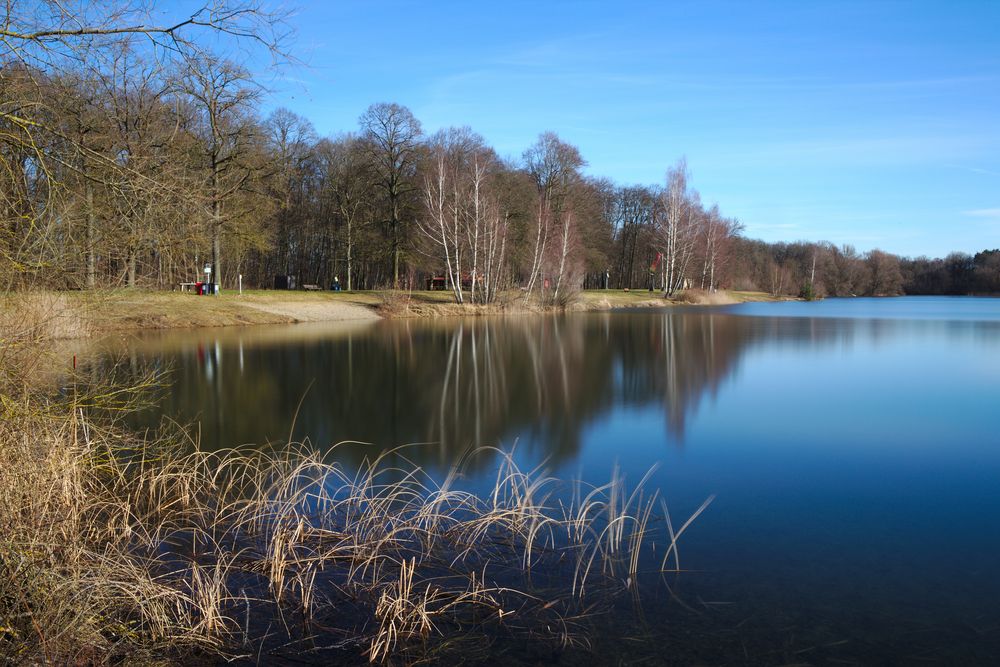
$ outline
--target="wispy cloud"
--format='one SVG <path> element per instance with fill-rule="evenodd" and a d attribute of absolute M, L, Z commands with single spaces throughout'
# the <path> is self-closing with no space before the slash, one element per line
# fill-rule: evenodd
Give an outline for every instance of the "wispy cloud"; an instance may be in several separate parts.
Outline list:
<path fill-rule="evenodd" d="M 492 59 L 493 64 L 505 67 L 550 68 L 593 69 L 594 64 L 601 64 L 631 62 L 645 56 L 641 49 L 623 44 L 613 31 L 604 32 L 596 31 L 568 34 L 558 38 L 553 38 L 532 42 L 523 43 L 495 55 Z"/>
<path fill-rule="evenodd" d="M 758 145 L 742 153 L 734 151 L 734 157 L 747 161 L 848 165 L 911 165 L 915 163 L 933 163 L 949 158 L 975 157 L 982 153 L 986 144 L 997 145 L 997 140 L 984 140 L 982 136 L 973 134 L 942 133 L 933 137 L 922 134 L 907 134 L 868 136 L 845 136 L 797 141 L 785 141 Z"/>
<path fill-rule="evenodd" d="M 961 213 L 968 219 L 968 226 L 975 230 L 975 234 L 982 236 L 983 245 L 987 245 L 991 246 L 995 244 L 1000 234 L 1000 207 L 987 208 L 967 210 Z M 993 241 L 986 240 L 990 237 L 994 237 Z"/>
<path fill-rule="evenodd" d="M 863 94 L 921 95 L 951 92 L 955 89 L 996 84 L 1000 78 L 993 76 L 975 76 L 928 79 L 876 80 L 839 80 L 828 77 L 810 76 L 716 76 L 708 78 L 699 74 L 672 73 L 662 74 L 653 80 L 659 85 L 667 87 L 674 91 L 698 91 L 702 92 L 751 93 L 755 96 L 783 93 L 816 96 L 826 95 Z"/>
<path fill-rule="evenodd" d="M 754 230 L 778 230 L 795 229 L 799 227 L 799 225 L 794 223 L 755 223 L 747 225 Z"/>
<path fill-rule="evenodd" d="M 979 219 L 983 221 L 992 222 L 1000 222 L 1000 207 L 995 208 L 974 209 L 964 211 L 961 213 L 965 216 Z"/>
<path fill-rule="evenodd" d="M 957 164 L 947 164 L 946 167 L 980 174 L 1000 177 L 1000 171 L 998 171 L 972 166 Z"/>

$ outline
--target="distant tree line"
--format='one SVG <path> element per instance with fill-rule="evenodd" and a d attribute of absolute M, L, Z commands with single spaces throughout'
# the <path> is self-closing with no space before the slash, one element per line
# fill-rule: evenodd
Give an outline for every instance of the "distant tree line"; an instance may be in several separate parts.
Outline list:
<path fill-rule="evenodd" d="M 1000 248 L 978 252 L 974 255 L 963 253 L 953 253 L 942 259 L 929 259 L 925 257 L 903 260 L 901 266 L 904 279 L 904 290 L 910 294 L 973 295 L 1000 294 Z"/>
<path fill-rule="evenodd" d="M 0 12 L 0 242 L 0 276 L 8 287 L 88 288 L 115 285 L 167 288 L 204 277 L 204 266 L 223 287 L 273 285 L 276 276 L 296 276 L 298 285 L 330 286 L 336 279 L 345 289 L 444 287 L 460 302 L 488 302 L 515 286 L 551 302 L 566 302 L 581 288 L 652 289 L 669 296 L 683 289 L 737 288 L 807 296 L 866 294 L 997 292 L 997 251 L 932 260 L 904 260 L 879 250 L 863 253 L 826 243 L 768 244 L 743 238 L 739 221 L 702 202 L 683 159 L 670 168 L 662 185 L 621 185 L 583 173 L 586 163 L 576 147 L 546 131 L 515 160 L 502 160 L 483 138 L 465 126 L 428 134 L 408 108 L 392 103 L 375 103 L 362 113 L 355 129 L 334 137 L 319 137 L 308 120 L 285 108 L 261 116 L 261 88 L 245 67 L 208 46 L 229 40 L 260 45 L 281 57 L 282 18 L 251 2 L 215 0 L 179 23 L 157 27 L 143 4 L 12 0 Z"/>
<path fill-rule="evenodd" d="M 974 255 L 954 252 L 943 259 L 911 258 L 900 257 L 878 249 L 859 254 L 851 245 L 838 246 L 825 242 L 768 243 L 738 237 L 734 243 L 735 265 L 730 273 L 731 281 L 728 286 L 735 289 L 762 290 L 775 295 L 800 296 L 811 298 L 834 296 L 951 295 L 977 295 L 1000 294 L 1000 250 L 985 250 Z"/>

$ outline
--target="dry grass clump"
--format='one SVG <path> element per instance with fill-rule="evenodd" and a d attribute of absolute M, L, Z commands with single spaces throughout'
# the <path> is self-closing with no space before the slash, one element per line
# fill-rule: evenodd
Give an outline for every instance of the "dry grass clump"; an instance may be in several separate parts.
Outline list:
<path fill-rule="evenodd" d="M 464 303 L 457 303 L 452 290 L 432 291 L 417 291 L 387 290 L 378 293 L 377 312 L 384 318 L 451 317 L 471 317 L 504 314 L 519 314 L 554 312 L 566 310 L 574 310 L 579 301 L 579 292 L 561 296 L 557 304 L 548 295 L 526 294 L 517 289 L 498 292 L 490 303 L 478 303 L 474 301 L 472 293 L 468 290 L 464 292 Z"/>
<path fill-rule="evenodd" d="M 9 400 L 10 396 L 20 394 L 20 390 L 27 384 L 39 384 L 45 381 L 42 376 L 51 377 L 47 356 L 39 353 L 41 345 L 51 345 L 51 341 L 81 336 L 86 329 L 85 319 L 80 309 L 73 306 L 65 296 L 51 293 L 26 291 L 19 293 L 0 292 L 0 400 Z"/>
<path fill-rule="evenodd" d="M 0 429 L 0 449 L 6 465 L 0 467 L 0 658 L 15 663 L 89 664 L 120 660 L 142 661 L 192 648 L 216 648 L 216 630 L 205 623 L 212 610 L 203 607 L 201 583 L 188 587 L 180 585 L 175 576 L 164 576 L 141 546 L 151 547 L 158 536 L 146 533 L 147 527 L 124 492 L 129 482 L 120 476 L 126 472 L 103 442 L 77 415 L 56 421 L 50 416 L 13 415 L 8 403 Z"/>
<path fill-rule="evenodd" d="M 534 471 L 519 470 L 512 456 L 497 450 L 483 450 L 500 460 L 492 488 L 480 493 L 459 489 L 460 468 L 439 484 L 397 449 L 349 470 L 304 444 L 268 451 L 240 450 L 205 453 L 178 444 L 179 438 L 144 441 L 93 422 L 69 399 L 62 411 L 39 412 L 26 402 L 6 401 L 0 434 L 0 562 L 0 659 L 21 663 L 189 662 L 201 656 L 269 656 L 278 653 L 330 653 L 380 663 L 445 655 L 466 637 L 461 652 L 487 651 L 491 637 L 506 636 L 545 641 L 561 647 L 587 643 L 580 624 L 609 595 L 632 588 L 640 571 L 679 566 L 675 543 L 690 521 L 675 532 L 657 494 L 643 491 L 644 479 L 631 491 L 618 471 L 605 486 L 565 485 Z"/>
<path fill-rule="evenodd" d="M 403 290 L 388 289 L 378 293 L 378 301 L 376 309 L 379 314 L 384 317 L 403 317 L 410 316 L 410 310 L 412 303 L 412 296 L 410 292 Z"/>
<path fill-rule="evenodd" d="M 42 291 L 25 291 L 0 293 L 0 330 L 6 343 L 14 341 L 30 341 L 75 338 L 87 335 L 87 326 L 84 309 L 64 294 Z"/>
<path fill-rule="evenodd" d="M 700 289 L 686 289 L 675 296 L 676 302 L 699 305 L 728 305 L 739 303 L 739 300 L 735 298 L 726 291 L 711 291 Z"/>

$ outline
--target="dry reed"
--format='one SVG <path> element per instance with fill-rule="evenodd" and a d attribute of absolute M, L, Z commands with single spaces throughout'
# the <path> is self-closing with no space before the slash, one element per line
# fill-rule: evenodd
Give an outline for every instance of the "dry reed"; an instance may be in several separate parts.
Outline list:
<path fill-rule="evenodd" d="M 476 636 L 481 651 L 498 632 L 564 646 L 587 643 L 579 619 L 594 608 L 592 598 L 630 589 L 652 556 L 654 535 L 667 544 L 661 567 L 678 566 L 677 541 L 694 517 L 674 531 L 657 492 L 643 491 L 648 475 L 630 491 L 617 468 L 608 484 L 594 488 L 577 483 L 570 488 L 538 470 L 520 470 L 511 454 L 495 449 L 479 450 L 499 460 L 493 489 L 479 494 L 457 488 L 463 473 L 458 468 L 439 483 L 397 449 L 350 469 L 305 444 L 270 450 L 194 451 L 177 436 L 146 440 L 131 436 L 78 408 L 81 393 L 58 410 L 36 411 L 32 399 L 5 401 L 0 444 L 6 463 L 0 470 L 0 658 L 15 662 L 88 663 L 192 660 L 200 656 L 267 656 L 273 652 L 335 650 L 377 662 L 407 661 L 450 650 L 457 637 Z"/>

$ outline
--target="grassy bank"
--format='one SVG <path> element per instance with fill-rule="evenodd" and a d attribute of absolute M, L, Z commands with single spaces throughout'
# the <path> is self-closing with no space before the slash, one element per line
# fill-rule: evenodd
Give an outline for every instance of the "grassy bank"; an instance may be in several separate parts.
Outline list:
<path fill-rule="evenodd" d="M 240 295 L 233 293 L 200 297 L 190 293 L 119 289 L 88 292 L 36 292 L 7 294 L 0 303 L 0 327 L 6 330 L 15 330 L 17 335 L 40 335 L 47 338 L 70 338 L 114 332 L 176 328 L 193 328 L 340 320 L 377 319 L 376 299 L 367 295 L 343 295 L 334 293 L 254 291 Z"/>
<path fill-rule="evenodd" d="M 391 292 L 377 291 L 350 293 L 252 290 L 239 294 L 228 292 L 213 297 L 199 297 L 190 293 L 119 289 L 93 292 L 38 292 L 6 295 L 0 302 L 0 329 L 16 330 L 18 334 L 39 335 L 49 339 L 76 338 L 115 332 L 179 328 L 194 328 L 306 322 L 366 320 L 381 318 L 488 315 L 502 313 L 537 313 L 563 309 L 525 300 L 520 292 L 507 293 L 491 305 L 456 304 L 450 292 L 438 291 Z M 647 291 L 592 290 L 582 292 L 565 310 L 576 311 L 600 311 L 624 308 L 659 307 L 682 304 L 717 305 L 743 302 L 783 299 L 756 292 L 727 292 L 709 293 L 691 291 L 671 300 Z"/>

